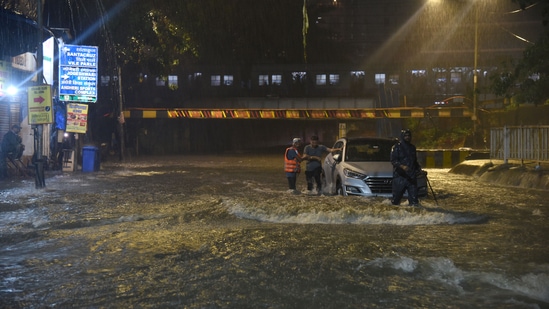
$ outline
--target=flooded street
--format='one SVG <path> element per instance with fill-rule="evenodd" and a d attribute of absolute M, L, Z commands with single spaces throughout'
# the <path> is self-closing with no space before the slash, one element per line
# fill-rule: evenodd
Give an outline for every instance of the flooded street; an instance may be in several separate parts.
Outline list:
<path fill-rule="evenodd" d="M 549 191 L 494 186 L 476 181 L 473 177 L 451 174 L 445 169 L 428 169 L 428 176 L 437 200 L 431 195 L 422 201 L 422 208 L 395 207 L 385 198 L 293 195 L 287 193 L 282 155 L 254 155 L 147 157 L 129 159 L 125 163 L 105 162 L 98 173 L 58 173 L 46 179 L 46 188 L 36 190 L 33 179 L 0 184 L 0 308 L 549 308 Z M 298 188 L 305 192 L 305 176 L 298 177 Z"/>

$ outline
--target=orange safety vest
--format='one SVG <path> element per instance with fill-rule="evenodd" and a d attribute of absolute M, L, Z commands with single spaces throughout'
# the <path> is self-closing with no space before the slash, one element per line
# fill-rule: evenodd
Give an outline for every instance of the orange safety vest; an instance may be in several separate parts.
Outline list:
<path fill-rule="evenodd" d="M 286 149 L 284 158 L 285 162 L 285 172 L 295 173 L 299 173 L 301 168 L 300 161 L 300 155 L 297 149 L 293 147 L 290 147 Z M 287 157 L 288 152 L 290 149 L 294 149 L 296 151 L 297 157 L 291 160 Z"/>

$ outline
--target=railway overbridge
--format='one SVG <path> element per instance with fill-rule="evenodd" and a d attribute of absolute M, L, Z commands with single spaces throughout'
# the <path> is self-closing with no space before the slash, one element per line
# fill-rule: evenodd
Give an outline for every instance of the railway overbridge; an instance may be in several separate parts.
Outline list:
<path fill-rule="evenodd" d="M 124 110 L 124 119 L 133 119 L 170 118 L 176 119 L 178 118 L 197 119 L 253 119 L 308 120 L 335 120 L 386 119 L 418 118 L 433 117 L 447 118 L 464 117 L 471 117 L 473 114 L 471 110 L 465 107 L 397 107 L 395 108 L 369 108 L 325 109 L 267 109 L 263 108 L 259 109 L 241 108 L 129 108 Z"/>
<path fill-rule="evenodd" d="M 371 108 L 228 108 L 128 108 L 123 110 L 123 119 L 127 126 L 129 135 L 134 135 L 128 142 L 130 147 L 153 153 L 160 147 L 164 148 L 165 153 L 184 153 L 237 151 L 257 148 L 266 149 L 288 144 L 292 137 L 300 137 L 306 140 L 312 135 L 318 135 L 322 141 L 328 145 L 341 136 L 366 135 L 373 136 L 396 136 L 405 124 L 406 119 L 425 119 L 429 124 L 437 122 L 455 122 L 471 118 L 473 112 L 465 107 L 424 107 Z"/>

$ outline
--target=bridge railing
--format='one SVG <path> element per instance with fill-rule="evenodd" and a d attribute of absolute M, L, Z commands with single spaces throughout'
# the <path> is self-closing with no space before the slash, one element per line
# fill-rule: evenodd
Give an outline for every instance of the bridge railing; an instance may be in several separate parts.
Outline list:
<path fill-rule="evenodd" d="M 502 159 L 506 164 L 509 159 L 521 160 L 544 161 L 549 161 L 549 126 L 505 126 L 501 128 L 492 128 L 490 136 L 490 158 L 495 159 Z"/>

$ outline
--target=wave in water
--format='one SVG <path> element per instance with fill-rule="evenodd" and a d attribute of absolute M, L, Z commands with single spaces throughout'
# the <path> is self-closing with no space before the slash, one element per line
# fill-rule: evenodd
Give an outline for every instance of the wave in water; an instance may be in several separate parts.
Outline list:
<path fill-rule="evenodd" d="M 388 200 L 378 200 L 368 203 L 362 201 L 357 203 L 356 199 L 349 199 L 347 204 L 344 197 L 320 197 L 316 198 L 289 200 L 282 199 L 274 200 L 265 199 L 257 202 L 241 199 L 230 198 L 222 200 L 229 212 L 239 218 L 275 223 L 306 224 L 378 224 L 401 225 L 429 225 L 452 224 L 474 224 L 486 221 L 486 217 L 481 215 L 449 211 L 430 205 L 425 205 L 421 207 L 392 206 Z"/>
<path fill-rule="evenodd" d="M 472 271 L 465 271 L 454 265 L 453 261 L 447 258 L 435 257 L 418 260 L 409 257 L 401 256 L 402 257 L 378 258 L 370 261 L 364 262 L 359 266 L 360 268 L 367 267 L 373 269 L 387 270 L 404 272 L 421 280 L 433 281 L 446 285 L 451 286 L 463 293 L 468 293 L 464 287 L 478 285 L 479 282 L 485 284 L 490 291 L 491 297 L 500 297 L 503 295 L 509 296 L 509 291 L 517 295 L 522 295 L 532 299 L 549 302 L 549 275 L 546 271 L 548 265 L 538 265 L 533 272 L 517 276 L 496 273 Z"/>

